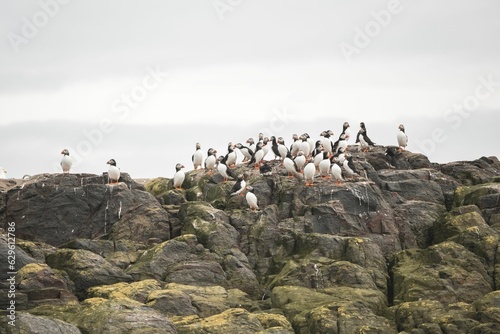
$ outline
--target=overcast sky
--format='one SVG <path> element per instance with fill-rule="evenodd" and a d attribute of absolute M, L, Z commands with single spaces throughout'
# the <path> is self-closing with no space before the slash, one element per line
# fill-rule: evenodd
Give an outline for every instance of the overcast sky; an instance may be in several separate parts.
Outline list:
<path fill-rule="evenodd" d="M 498 0 L 386 1 L 291 0 L 117 1 L 40 0 L 36 1 L 4 1 L 0 3 L 0 111 L 0 165 L 8 171 L 7 177 L 58 172 L 61 149 L 68 148 L 76 161 L 73 172 L 101 173 L 107 170 L 106 160 L 115 158 L 120 168 L 135 177 L 172 176 L 177 161 L 192 169 L 190 159 L 197 141 L 205 151 L 212 146 L 222 154 L 228 141 L 243 142 L 261 132 L 283 136 L 289 145 L 293 134 L 307 132 L 316 139 L 322 130 L 330 129 L 339 135 L 344 120 L 350 122 L 353 132 L 357 132 L 361 120 L 366 123 L 371 138 L 380 145 L 395 145 L 398 124 L 403 123 L 407 130 L 410 151 L 426 153 L 432 161 L 472 160 L 484 156 L 499 155 L 497 126 L 500 122 L 500 45 L 498 41 L 500 4 Z"/>

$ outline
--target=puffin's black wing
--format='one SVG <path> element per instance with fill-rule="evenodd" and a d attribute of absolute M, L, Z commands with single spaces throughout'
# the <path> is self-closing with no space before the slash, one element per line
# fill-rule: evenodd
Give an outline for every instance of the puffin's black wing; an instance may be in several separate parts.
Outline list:
<path fill-rule="evenodd" d="M 356 140 L 355 143 L 359 143 L 360 142 L 359 138 L 362 133 L 362 130 L 358 131 L 358 132 L 356 136 Z"/>
<path fill-rule="evenodd" d="M 364 136 L 365 141 L 371 146 L 373 146 L 376 144 L 367 136 L 366 131 L 363 136 Z"/>

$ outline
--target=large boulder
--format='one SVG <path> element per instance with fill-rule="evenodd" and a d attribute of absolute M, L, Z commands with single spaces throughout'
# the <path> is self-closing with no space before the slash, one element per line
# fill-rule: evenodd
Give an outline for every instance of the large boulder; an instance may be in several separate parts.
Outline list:
<path fill-rule="evenodd" d="M 107 177 L 88 174 L 43 174 L 32 178 L 20 187 L 10 189 L 7 193 L 4 227 L 9 222 L 16 222 L 16 237 L 31 240 L 42 241 L 55 246 L 59 246 L 77 238 L 107 238 L 115 240 L 126 239 L 137 241 L 147 242 L 149 238 L 169 239 L 170 234 L 168 215 L 155 198 L 149 193 L 144 191 L 142 186 L 137 184 L 124 175 L 125 181 L 113 186 L 107 185 Z"/>
<path fill-rule="evenodd" d="M 471 303 L 492 291 L 493 282 L 480 258 L 461 245 L 453 242 L 444 242 L 425 249 L 418 249 L 406 250 L 395 254 L 391 269 L 391 275 L 393 282 L 393 303 L 396 305 L 401 303 L 422 300 L 432 300 L 440 302 L 446 305 L 459 302 Z"/>
<path fill-rule="evenodd" d="M 86 296 L 87 289 L 93 286 L 112 284 L 119 282 L 128 282 L 132 281 L 132 277 L 119 268 L 113 265 L 100 256 L 89 251 L 85 250 L 60 249 L 56 252 L 47 256 L 47 264 L 54 269 L 64 270 L 75 285 L 75 293 L 80 299 Z"/>

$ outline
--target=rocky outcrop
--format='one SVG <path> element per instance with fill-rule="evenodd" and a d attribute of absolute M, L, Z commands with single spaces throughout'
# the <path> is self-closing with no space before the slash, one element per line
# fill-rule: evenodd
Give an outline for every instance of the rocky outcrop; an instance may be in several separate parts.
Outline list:
<path fill-rule="evenodd" d="M 174 189 L 171 179 L 160 177 L 141 184 L 124 175 L 119 185 L 109 187 L 105 175 L 74 174 L 40 175 L 6 184 L 1 198 L 0 215 L 5 228 L 8 222 L 16 222 L 16 289 L 19 305 L 18 330 L 30 331 L 29 322 L 52 331 L 91 333 L 410 333 L 495 333 L 500 331 L 498 286 L 500 282 L 500 163 L 496 157 L 437 165 L 420 154 L 378 146 L 365 153 L 349 147 L 359 174 L 338 184 L 331 179 L 316 177 L 313 186 L 305 186 L 300 174 L 290 179 L 280 161 L 269 161 L 272 173 L 263 175 L 251 166 L 240 164 L 232 170 L 232 175 L 242 174 L 258 198 L 260 210 L 249 210 L 244 196 L 230 196 L 234 180 L 224 181 L 218 173 L 211 174 L 198 170 L 188 172 L 182 189 Z M 4 232 L 0 237 L 1 261 L 7 262 L 8 237 Z M 1 294 L 11 287 L 3 283 Z"/>
<path fill-rule="evenodd" d="M 122 182 L 114 186 L 108 186 L 106 177 L 86 174 L 63 174 L 51 175 L 46 174 L 35 176 L 18 187 L 8 190 L 4 197 L 6 204 L 2 220 L 16 223 L 16 234 L 18 238 L 41 241 L 54 246 L 59 246 L 77 238 L 93 239 L 102 238 L 113 240 L 126 239 L 145 243 L 151 238 L 166 240 L 170 238 L 170 228 L 167 214 L 148 192 L 144 191 L 143 186 L 134 182 L 127 174 L 122 175 Z"/>

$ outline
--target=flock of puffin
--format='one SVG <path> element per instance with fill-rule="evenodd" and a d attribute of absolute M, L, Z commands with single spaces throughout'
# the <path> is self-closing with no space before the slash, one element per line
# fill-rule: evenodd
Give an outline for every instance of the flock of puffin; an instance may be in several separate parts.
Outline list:
<path fill-rule="evenodd" d="M 303 175 L 306 186 L 312 186 L 316 175 L 328 178 L 333 177 L 337 183 L 343 180 L 341 165 L 349 178 L 357 175 L 350 155 L 347 151 L 348 142 L 351 136 L 350 126 L 348 122 L 344 122 L 342 131 L 337 140 L 332 140 L 334 133 L 330 130 L 323 131 L 320 135 L 322 138 L 316 141 L 312 140 L 307 133 L 292 136 L 293 142 L 290 147 L 286 146 L 282 137 L 265 137 L 260 133 L 257 142 L 252 138 L 247 138 L 246 145 L 229 143 L 226 154 L 218 157 L 215 149 L 209 148 L 205 159 L 200 143 L 196 143 L 196 148 L 192 158 L 194 170 L 203 169 L 208 174 L 213 174 L 216 170 L 222 176 L 225 183 L 231 176 L 230 170 L 236 166 L 238 150 L 243 157 L 242 163 L 250 165 L 259 170 L 261 174 L 267 175 L 271 173 L 271 168 L 264 159 L 271 149 L 276 159 L 280 159 L 290 177 L 299 174 Z M 247 185 L 242 174 L 241 174 L 236 177 L 236 181 L 231 190 L 230 195 L 242 195 L 246 192 L 246 201 L 252 210 L 258 210 L 257 198 L 251 186 Z M 365 124 L 361 121 L 355 142 L 359 143 L 361 151 L 365 152 L 375 144 L 368 136 Z M 120 178 L 120 171 L 113 158 L 106 162 L 109 166 L 108 175 L 110 185 L 117 184 Z M 173 186 L 180 190 L 185 179 L 184 165 L 177 163 L 173 180 Z M 60 164 L 64 173 L 69 173 L 72 166 L 69 150 L 65 149 L 61 152 L 63 156 Z M 397 136 L 399 150 L 404 150 L 409 140 L 401 123 Z M 5 178 L 5 170 L 0 167 L 0 177 Z"/>
<path fill-rule="evenodd" d="M 347 151 L 348 142 L 351 136 L 350 126 L 348 122 L 344 122 L 342 131 L 337 140 L 331 140 L 334 134 L 330 129 L 320 133 L 321 139 L 314 142 L 307 133 L 292 136 L 293 142 L 290 147 L 286 146 L 282 137 L 265 137 L 260 133 L 257 142 L 252 138 L 248 138 L 245 145 L 241 143 L 233 144 L 231 141 L 228 145 L 226 154 L 217 157 L 217 151 L 212 148 L 208 149 L 205 159 L 200 143 L 196 143 L 196 147 L 192 160 L 194 170 L 203 169 L 208 174 L 213 174 L 216 170 L 223 178 L 223 183 L 232 177 L 231 169 L 235 167 L 238 158 L 237 151 L 239 151 L 243 157 L 242 163 L 260 170 L 261 174 L 267 175 L 271 173 L 271 168 L 264 159 L 270 150 L 274 154 L 276 160 L 280 160 L 287 171 L 289 177 L 294 177 L 298 173 L 303 175 L 306 187 L 314 185 L 314 176 L 329 178 L 333 177 L 338 184 L 343 181 L 341 165 L 349 178 L 357 175 L 351 156 Z M 257 198 L 253 191 L 253 187 L 246 184 L 243 174 L 239 173 L 229 195 L 242 195 L 246 192 L 245 199 L 252 210 L 258 210 Z M 366 152 L 375 144 L 368 136 L 365 124 L 361 121 L 355 142 L 359 144 L 362 152 Z M 173 177 L 173 186 L 180 190 L 185 179 L 184 165 L 178 163 L 175 167 L 176 172 Z M 404 127 L 401 123 L 397 136 L 399 150 L 405 150 L 408 140 Z"/>
<path fill-rule="evenodd" d="M 305 181 L 305 186 L 312 186 L 316 175 L 328 178 L 333 177 L 338 183 L 343 180 L 341 166 L 343 167 L 347 176 L 352 177 L 357 175 L 351 156 L 347 151 L 347 145 L 351 135 L 349 122 L 344 122 L 342 131 L 337 140 L 332 140 L 334 133 L 330 130 L 323 131 L 320 135 L 322 138 L 316 141 L 312 140 L 307 133 L 300 135 L 294 134 L 292 138 L 293 142 L 290 147 L 286 146 L 282 137 L 265 137 L 260 133 L 257 142 L 252 138 L 247 138 L 246 145 L 229 143 L 226 154 L 218 157 L 215 149 L 209 148 L 205 159 L 200 144 L 196 142 L 196 148 L 192 158 L 194 170 L 203 169 L 208 174 L 213 174 L 216 170 L 223 178 L 223 183 L 232 177 L 230 170 L 235 167 L 238 158 L 237 151 L 244 157 L 241 162 L 260 170 L 260 174 L 269 175 L 273 169 L 264 159 L 270 150 L 282 163 L 290 177 L 300 174 Z M 245 177 L 241 174 L 236 177 L 236 181 L 231 190 L 230 195 L 242 195 L 246 192 L 246 201 L 252 210 L 258 210 L 257 198 L 251 186 L 246 184 Z M 355 142 L 359 143 L 361 151 L 365 152 L 375 144 L 368 136 L 365 124 L 361 121 Z M 109 166 L 108 175 L 110 185 L 117 184 L 120 178 L 120 171 L 113 158 L 106 162 Z M 180 190 L 185 179 L 184 165 L 177 163 L 173 180 L 173 186 Z M 60 163 L 63 173 L 69 173 L 72 166 L 69 150 L 65 149 L 60 152 L 63 156 Z M 397 136 L 399 150 L 404 150 L 409 140 L 401 123 Z M 0 179 L 5 179 L 7 171 L 0 167 Z"/>

